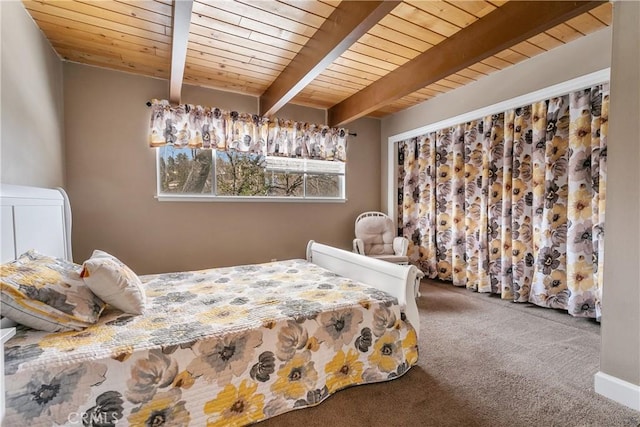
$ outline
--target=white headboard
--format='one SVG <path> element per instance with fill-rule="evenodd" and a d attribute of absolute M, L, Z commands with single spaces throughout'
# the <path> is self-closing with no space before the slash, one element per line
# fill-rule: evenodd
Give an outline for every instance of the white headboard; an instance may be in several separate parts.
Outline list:
<path fill-rule="evenodd" d="M 20 255 L 30 249 L 35 249 L 44 254 L 66 259 L 72 262 L 71 235 L 71 212 L 68 196 L 62 188 L 51 189 L 34 187 L 1 184 L 0 191 L 1 208 L 0 219 L 1 226 L 0 231 L 1 240 L 0 253 L 0 262 L 6 262 L 15 259 Z"/>

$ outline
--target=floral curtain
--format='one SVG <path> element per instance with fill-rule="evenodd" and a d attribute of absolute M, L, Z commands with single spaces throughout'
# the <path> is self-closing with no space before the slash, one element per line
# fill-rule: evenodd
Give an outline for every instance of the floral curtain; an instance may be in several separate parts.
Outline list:
<path fill-rule="evenodd" d="M 260 153 L 266 155 L 316 159 L 345 162 L 348 131 L 344 129 L 274 118 L 270 119 L 256 115 L 188 104 L 183 104 L 173 107 L 167 100 L 154 100 L 150 102 L 152 111 L 149 135 L 149 143 L 151 147 L 170 145 L 178 147 L 203 148 L 211 148 L 224 151 L 233 150 L 244 152 Z"/>
<path fill-rule="evenodd" d="M 609 85 L 604 84 L 436 131 L 398 143 L 399 183 L 398 199 L 401 234 L 410 239 L 409 258 L 429 276 L 482 292 L 498 293 L 504 299 L 566 310 L 574 316 L 600 318 L 601 300 L 606 169 L 606 144 L 608 123 Z"/>

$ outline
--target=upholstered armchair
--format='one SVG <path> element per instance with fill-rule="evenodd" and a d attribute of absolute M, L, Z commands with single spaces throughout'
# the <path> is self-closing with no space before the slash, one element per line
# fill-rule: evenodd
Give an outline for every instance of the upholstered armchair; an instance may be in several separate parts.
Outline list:
<path fill-rule="evenodd" d="M 393 220 L 385 214 L 380 212 L 366 212 L 359 215 L 355 222 L 355 234 L 356 238 L 353 241 L 353 251 L 359 254 L 387 261 L 398 264 L 408 264 L 407 252 L 408 248 L 408 239 L 396 236 Z"/>

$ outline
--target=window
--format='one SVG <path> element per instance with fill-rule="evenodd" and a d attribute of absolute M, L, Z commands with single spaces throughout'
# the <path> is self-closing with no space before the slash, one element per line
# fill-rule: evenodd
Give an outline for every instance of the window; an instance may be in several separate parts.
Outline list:
<path fill-rule="evenodd" d="M 189 104 L 172 105 L 166 100 L 154 100 L 147 103 L 152 108 L 148 140 L 149 146 L 157 149 L 157 196 L 161 200 L 248 200 L 289 201 L 293 200 L 344 201 L 348 130 L 303 122 L 298 122 Z"/>
<path fill-rule="evenodd" d="M 169 145 L 157 148 L 157 177 L 158 199 L 163 200 L 191 200 L 195 199 L 210 200 L 220 199 L 284 201 L 299 200 L 330 201 L 345 201 L 345 163 L 319 160 L 270 156 L 245 152 L 190 148 L 179 148 Z"/>

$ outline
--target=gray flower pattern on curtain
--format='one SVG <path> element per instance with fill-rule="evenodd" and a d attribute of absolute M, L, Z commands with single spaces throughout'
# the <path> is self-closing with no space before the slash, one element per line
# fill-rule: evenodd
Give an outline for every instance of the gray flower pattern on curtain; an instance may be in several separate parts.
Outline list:
<path fill-rule="evenodd" d="M 150 103 L 152 109 L 149 133 L 149 146 L 154 147 L 169 145 L 182 148 L 229 150 L 275 156 L 315 159 L 346 162 L 346 154 L 348 130 L 341 128 L 331 128 L 327 126 L 260 116 L 198 105 L 184 104 L 173 106 L 166 100 L 153 99 Z"/>
<path fill-rule="evenodd" d="M 410 239 L 409 258 L 430 277 L 449 281 L 476 291 L 500 294 L 503 299 L 566 310 L 573 316 L 600 318 L 606 185 L 606 151 L 609 99 L 609 84 L 603 84 L 433 132 L 398 143 L 398 205 L 400 233 Z"/>

